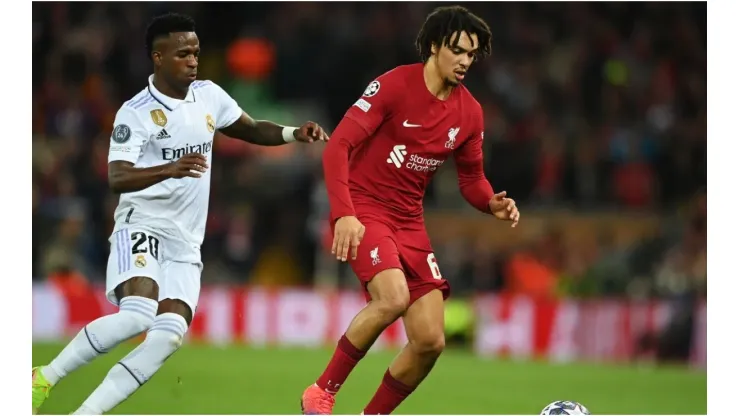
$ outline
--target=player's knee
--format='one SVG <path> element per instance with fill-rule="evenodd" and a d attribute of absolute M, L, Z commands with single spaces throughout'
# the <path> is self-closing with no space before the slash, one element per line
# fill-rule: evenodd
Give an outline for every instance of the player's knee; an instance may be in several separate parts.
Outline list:
<path fill-rule="evenodd" d="M 183 316 L 172 313 L 166 313 L 155 316 L 154 323 L 149 330 L 143 343 L 133 352 L 119 362 L 142 384 L 151 378 L 171 355 L 175 353 L 182 345 L 184 336 L 187 330 L 187 325 Z"/>
<path fill-rule="evenodd" d="M 182 346 L 184 334 L 178 334 L 173 331 L 161 330 L 150 330 L 147 336 L 147 342 L 151 344 L 158 344 L 157 349 L 161 350 L 163 358 L 171 355 L 175 352 Z"/>
<path fill-rule="evenodd" d="M 126 311 L 121 311 L 120 313 L 128 317 L 127 321 L 128 327 L 126 332 L 129 332 L 132 336 L 140 334 L 150 329 L 154 321 L 154 317 L 149 318 L 145 317 L 140 314 L 134 312 Z"/>
<path fill-rule="evenodd" d="M 147 342 L 157 343 L 162 350 L 167 356 L 173 353 L 181 347 L 185 334 L 188 328 L 188 323 L 184 317 L 175 313 L 167 312 L 157 316 L 147 336 Z"/>
<path fill-rule="evenodd" d="M 146 331 L 153 326 L 158 306 L 158 302 L 147 298 L 136 296 L 129 296 L 122 299 L 120 303 L 120 308 L 119 315 L 127 317 L 122 322 L 121 332 L 126 333 L 130 336 L 134 336 Z"/>
<path fill-rule="evenodd" d="M 444 351 L 446 343 L 444 333 L 430 332 L 429 334 L 411 342 L 411 346 L 418 355 L 431 356 L 439 356 Z"/>
<path fill-rule="evenodd" d="M 408 292 L 400 292 L 398 293 L 390 294 L 372 302 L 376 302 L 378 310 L 384 321 L 391 323 L 403 315 L 408 308 L 410 300 Z"/>
<path fill-rule="evenodd" d="M 371 295 L 372 300 L 383 319 L 390 324 L 404 314 L 410 304 L 410 293 L 403 272 L 398 269 L 389 269 L 381 272 L 372 279 L 368 285 L 368 289 Z"/>

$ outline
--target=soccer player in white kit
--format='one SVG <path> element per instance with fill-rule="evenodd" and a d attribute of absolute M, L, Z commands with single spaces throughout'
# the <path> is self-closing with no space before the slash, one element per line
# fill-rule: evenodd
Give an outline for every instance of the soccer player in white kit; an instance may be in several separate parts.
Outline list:
<path fill-rule="evenodd" d="M 115 227 L 111 236 L 106 285 L 107 298 L 119 307 L 118 313 L 102 317 L 85 326 L 49 365 L 34 368 L 32 372 L 33 414 L 37 412 L 53 386 L 66 375 L 112 349 L 123 341 L 147 331 L 145 340 L 112 368 L 103 381 L 74 414 L 103 414 L 122 402 L 148 381 L 181 344 L 198 304 L 202 266 L 200 250 L 206 226 L 211 176 L 208 168 L 212 155 L 214 133 L 217 129 L 228 136 L 259 145 L 275 146 L 294 141 L 311 142 L 329 140 L 317 123 L 308 122 L 299 128 L 285 127 L 270 122 L 252 120 L 226 92 L 213 82 L 196 80 L 200 47 L 193 20 L 185 15 L 167 14 L 154 19 L 146 31 L 146 46 L 155 68 L 147 86 L 118 110 L 111 137 L 109 156 L 109 185 L 114 192 L 122 194 L 115 215 Z"/>

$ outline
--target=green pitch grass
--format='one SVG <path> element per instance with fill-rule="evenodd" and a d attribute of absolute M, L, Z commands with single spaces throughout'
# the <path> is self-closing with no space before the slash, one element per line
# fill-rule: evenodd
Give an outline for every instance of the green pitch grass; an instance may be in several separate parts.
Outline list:
<path fill-rule="evenodd" d="M 574 400 L 583 403 L 595 414 L 707 414 L 707 373 L 680 368 L 649 368 L 572 364 L 563 365 L 493 361 L 477 358 L 467 352 L 447 351 L 438 362 L 436 368 L 420 387 L 397 410 L 396 414 L 536 414 L 552 400 Z M 243 347 L 189 346 L 184 347 L 142 388 L 111 413 L 118 414 L 300 414 L 299 399 L 302 392 L 322 371 L 331 354 L 329 350 L 279 349 L 258 349 Z M 127 344 L 60 381 L 41 410 L 41 414 L 67 414 L 75 410 L 100 382 L 113 364 L 133 347 Z M 394 353 L 370 353 L 357 367 L 337 397 L 336 414 L 359 414 L 376 389 Z M 47 364 L 61 349 L 63 345 L 35 344 L 33 348 L 33 366 Z"/>

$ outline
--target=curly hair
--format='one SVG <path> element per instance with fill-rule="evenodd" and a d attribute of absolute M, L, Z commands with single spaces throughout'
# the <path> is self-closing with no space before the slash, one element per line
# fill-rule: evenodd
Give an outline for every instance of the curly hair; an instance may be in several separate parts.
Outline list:
<path fill-rule="evenodd" d="M 431 49 L 432 45 L 449 47 L 457 45 L 460 37 L 463 32 L 477 35 L 479 43 L 477 57 L 486 57 L 490 55 L 492 34 L 488 25 L 480 18 L 462 6 L 445 6 L 436 8 L 433 12 L 428 15 L 418 34 L 415 44 L 422 62 L 426 62 L 431 55 Z"/>

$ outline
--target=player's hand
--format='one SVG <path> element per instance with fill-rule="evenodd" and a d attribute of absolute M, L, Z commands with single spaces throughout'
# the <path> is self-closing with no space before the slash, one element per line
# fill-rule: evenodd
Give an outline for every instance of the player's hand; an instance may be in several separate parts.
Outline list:
<path fill-rule="evenodd" d="M 315 141 L 323 141 L 325 142 L 329 140 L 329 136 L 325 132 L 321 126 L 314 122 L 310 121 L 304 123 L 300 128 L 295 130 L 293 134 L 297 141 L 311 143 Z"/>
<path fill-rule="evenodd" d="M 336 255 L 338 260 L 342 261 L 346 261 L 348 257 L 348 252 L 353 260 L 356 259 L 358 247 L 364 236 L 365 230 L 365 226 L 354 216 L 346 216 L 338 219 L 335 224 L 334 237 L 332 248 L 332 254 Z"/>
<path fill-rule="evenodd" d="M 207 170 L 208 166 L 205 156 L 200 153 L 189 153 L 177 160 L 166 165 L 167 173 L 170 178 L 175 178 L 177 179 L 187 177 L 200 178 L 202 173 Z"/>
<path fill-rule="evenodd" d="M 514 200 L 506 197 L 506 191 L 502 191 L 502 192 L 495 194 L 489 203 L 489 208 L 495 217 L 501 220 L 513 221 L 512 227 L 516 227 L 520 218 L 520 214 Z"/>

